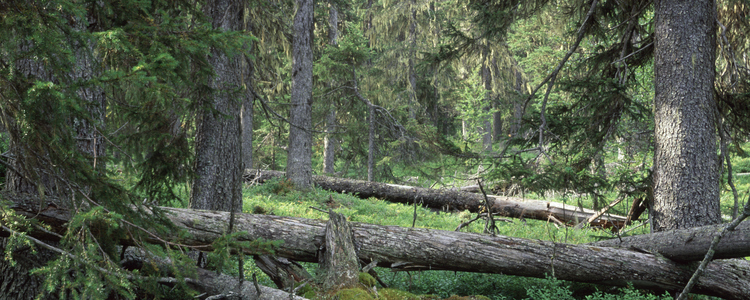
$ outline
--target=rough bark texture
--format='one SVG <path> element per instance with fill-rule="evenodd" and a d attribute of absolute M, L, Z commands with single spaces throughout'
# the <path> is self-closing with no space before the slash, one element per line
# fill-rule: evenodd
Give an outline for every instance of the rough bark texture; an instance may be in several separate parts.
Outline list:
<path fill-rule="evenodd" d="M 320 262 L 325 273 L 323 283 L 324 290 L 335 290 L 356 287 L 359 283 L 359 264 L 357 254 L 355 249 L 351 224 L 348 223 L 344 215 L 331 211 L 329 213 L 329 220 L 326 224 L 325 231 L 325 248 L 322 256 Z"/>
<path fill-rule="evenodd" d="M 714 94 L 713 83 L 715 75 L 714 67 L 716 43 L 715 32 L 716 6 L 714 0 L 687 1 L 675 0 L 660 0 L 655 2 L 655 140 L 654 201 L 651 213 L 653 231 L 662 231 L 720 223 L 719 198 L 719 168 L 717 156 Z"/>
<path fill-rule="evenodd" d="M 485 203 L 483 195 L 471 193 L 450 189 L 432 189 L 357 180 L 319 176 L 313 176 L 313 180 L 316 185 L 327 190 L 350 193 L 362 198 L 377 197 L 388 201 L 412 204 L 415 200 L 430 208 L 448 210 L 468 210 L 472 212 L 479 212 Z M 554 202 L 499 196 L 488 195 L 492 211 L 509 217 L 548 220 L 552 217 L 563 222 L 575 224 L 582 222 L 597 212 L 595 211 Z M 271 178 L 284 177 L 283 172 L 275 171 L 268 171 L 248 170 L 245 174 L 245 180 L 250 181 L 263 182 Z M 623 228 L 626 217 L 606 214 L 590 224 L 594 226 Z"/>
<path fill-rule="evenodd" d="M 297 188 L 305 190 L 311 188 L 312 182 L 311 149 L 312 145 L 311 118 L 311 107 L 313 102 L 312 93 L 312 79 L 313 57 L 312 49 L 313 29 L 313 0 L 297 0 L 298 9 L 294 19 L 294 26 L 292 71 L 292 82 L 289 141 L 287 167 L 287 176 Z"/>
<path fill-rule="evenodd" d="M 13 259 L 17 264 L 14 266 L 4 259 L 0 263 L 0 300 L 31 299 L 35 299 L 43 290 L 42 284 L 44 279 L 29 274 L 30 270 L 44 266 L 45 263 L 57 257 L 56 253 L 46 249 L 35 248 L 36 254 L 29 248 L 13 251 Z M 7 238 L 0 238 L 0 249 L 5 249 L 7 244 Z M 56 295 L 47 295 L 41 299 L 57 299 Z"/>
<path fill-rule="evenodd" d="M 703 259 L 713 238 L 721 230 L 724 225 L 708 225 L 699 227 L 661 232 L 645 235 L 639 235 L 613 239 L 592 243 L 592 245 L 598 246 L 628 248 L 637 248 L 657 253 L 671 259 L 681 261 L 695 261 Z M 743 222 L 733 231 L 725 234 L 715 250 L 714 259 L 734 258 L 750 256 L 750 222 Z"/>
<path fill-rule="evenodd" d="M 213 93 L 204 96 L 205 105 L 213 108 L 204 110 L 197 129 L 196 146 L 195 178 L 192 184 L 190 203 L 191 208 L 231 211 L 241 211 L 242 156 L 240 115 L 240 101 L 245 93 L 236 93 L 244 84 L 242 74 L 246 73 L 240 56 L 229 57 L 219 50 L 212 49 L 208 61 L 213 66 L 215 74 L 210 84 Z M 244 9 L 240 1 L 226 0 L 212 0 L 205 4 L 205 12 L 212 20 L 212 27 L 226 31 L 242 29 Z"/>
<path fill-rule="evenodd" d="M 692 273 L 695 263 L 681 264 L 670 260 L 660 255 L 654 255 L 646 252 L 589 245 L 574 245 L 499 236 L 495 237 L 469 233 L 355 223 L 351 223 L 359 259 L 365 262 L 377 261 L 379 266 L 400 270 L 448 270 L 542 277 L 553 272 L 558 279 L 612 285 L 623 285 L 631 281 L 636 288 L 653 288 L 670 290 L 681 289 Z M 325 242 L 325 221 L 289 217 L 237 214 L 235 229 L 248 234 L 239 240 L 252 240 L 260 238 L 285 241 L 275 251 L 276 255 L 300 261 L 317 262 L 319 250 Z M 744 260 L 717 260 L 710 263 L 695 292 L 732 299 L 750 299 L 750 263 Z M 228 229 L 229 212 L 167 208 L 162 208 L 168 211 L 171 220 L 190 234 L 178 242 L 187 245 L 208 245 Z M 67 211 L 50 206 L 40 212 L 38 202 L 25 205 L 17 201 L 13 208 L 22 215 L 47 220 L 54 230 L 62 230 L 69 218 Z M 740 227 L 739 236 L 749 236 L 747 227 Z M 209 252 L 211 247 L 203 247 Z"/>

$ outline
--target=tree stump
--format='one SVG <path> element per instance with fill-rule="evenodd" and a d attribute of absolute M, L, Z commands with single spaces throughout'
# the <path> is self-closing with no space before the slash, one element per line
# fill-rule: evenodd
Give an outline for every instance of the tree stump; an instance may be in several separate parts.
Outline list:
<path fill-rule="evenodd" d="M 324 276 L 322 285 L 325 290 L 335 290 L 357 286 L 359 279 L 359 263 L 354 244 L 352 228 L 343 215 L 329 210 L 329 220 L 326 225 L 325 236 L 325 246 L 323 255 L 319 256 L 322 269 L 324 270 Z"/>

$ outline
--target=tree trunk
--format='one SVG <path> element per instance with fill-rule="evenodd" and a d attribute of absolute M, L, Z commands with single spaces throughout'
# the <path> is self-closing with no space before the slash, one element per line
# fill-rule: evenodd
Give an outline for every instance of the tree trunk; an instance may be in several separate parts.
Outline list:
<path fill-rule="evenodd" d="M 509 135 L 514 138 L 518 136 L 521 126 L 522 120 L 524 113 L 524 101 L 522 95 L 526 94 L 525 88 L 526 84 L 523 78 L 523 73 L 521 72 L 517 62 L 513 59 L 513 67 L 515 78 L 514 87 L 515 91 L 518 95 L 513 98 L 513 118 L 511 122 Z"/>
<path fill-rule="evenodd" d="M 297 188 L 304 190 L 310 189 L 312 184 L 311 148 L 312 144 L 311 122 L 312 90 L 312 76 L 313 60 L 312 53 L 313 27 L 313 0 L 297 0 L 297 12 L 294 19 L 294 25 L 292 73 L 292 85 L 289 140 L 287 166 L 287 176 Z"/>
<path fill-rule="evenodd" d="M 491 152 L 493 139 L 492 137 L 493 127 L 492 122 L 493 120 L 491 111 L 492 109 L 492 77 L 488 59 L 489 52 L 488 45 L 485 45 L 482 55 L 483 55 L 482 62 L 481 74 L 485 92 L 485 97 L 482 105 L 482 109 L 485 115 L 483 118 L 482 135 L 482 140 L 483 150 L 486 152 Z"/>
<path fill-rule="evenodd" d="M 31 148 L 36 145 L 23 145 L 11 134 L 9 144 L 11 155 L 9 161 L 14 171 L 7 171 L 5 191 L 16 195 L 38 197 L 42 194 L 46 197 L 78 197 L 77 192 L 90 194 L 91 188 L 83 186 L 77 191 L 72 191 L 55 178 L 60 175 L 56 167 L 49 164 L 46 148 Z M 93 176 L 101 176 L 106 169 L 105 160 L 105 139 L 98 133 L 104 130 L 106 100 L 103 88 L 93 85 L 86 85 L 75 90 L 78 103 L 87 110 L 88 116 L 68 120 L 73 126 L 76 142 L 76 151 L 80 152 L 94 171 Z M 56 290 L 46 295 L 42 285 L 44 279 L 30 273 L 31 269 L 43 267 L 48 262 L 58 257 L 57 253 L 38 247 L 33 249 L 26 247 L 11 253 L 15 265 L 5 259 L 0 259 L 0 300 L 11 299 L 32 299 L 38 297 L 42 299 L 57 299 Z M 87 82 L 100 74 L 98 60 L 95 54 L 95 41 L 83 39 L 73 39 L 69 45 L 74 52 L 75 60 L 74 65 L 68 74 L 57 77 L 47 70 L 43 63 L 35 59 L 23 59 L 15 62 L 15 70 L 27 77 L 55 83 L 62 86 L 77 87 L 73 82 Z M 74 30 L 80 33 L 87 31 L 88 20 L 76 18 Z M 11 115 L 5 115 L 5 126 L 18 126 L 15 122 L 7 121 L 16 118 Z M 0 241 L 0 249 L 6 250 L 8 240 L 3 237 Z M 60 207 L 68 206 L 69 202 L 59 202 Z M 22 131 L 18 128 L 7 128 L 18 133 Z M 25 46 L 18 51 L 30 51 Z M 29 42 L 28 48 L 37 47 Z M 50 147 L 54 145 L 47 144 L 40 147 Z M 50 114 L 59 114 L 55 111 L 49 111 Z M 34 205 L 42 206 L 37 200 Z M 53 164 L 61 162 L 53 160 Z M 55 245 L 54 241 L 46 241 Z"/>
<path fill-rule="evenodd" d="M 333 135 L 336 125 L 336 106 L 334 101 L 329 101 L 329 111 L 326 117 L 326 131 L 324 139 L 324 149 L 323 172 L 327 174 L 333 174 L 335 171 L 334 167 L 335 163 L 335 149 L 337 146 L 336 139 Z M 334 46 L 337 45 L 338 33 L 337 27 L 338 21 L 338 12 L 334 4 L 329 4 L 329 44 Z"/>
<path fill-rule="evenodd" d="M 368 108 L 368 132 L 369 130 L 368 139 L 368 160 L 367 164 L 368 168 L 367 173 L 367 181 L 373 182 L 374 178 L 374 169 L 375 165 L 374 161 L 375 151 L 375 124 L 374 120 L 375 116 L 375 107 L 369 103 Z"/>
<path fill-rule="evenodd" d="M 381 198 L 387 201 L 411 204 L 416 200 L 429 208 L 447 210 L 468 210 L 472 212 L 480 212 L 484 206 L 484 199 L 483 195 L 456 190 L 438 189 L 432 189 L 340 178 L 321 176 L 313 176 L 313 180 L 316 185 L 324 189 L 337 192 L 347 192 L 364 199 L 371 197 Z M 576 224 L 583 222 L 593 215 L 596 211 L 554 202 L 499 196 L 488 195 L 492 211 L 510 217 L 546 220 L 555 219 L 565 223 Z M 608 228 L 612 227 L 621 228 L 625 225 L 626 217 L 614 215 L 605 215 L 594 221 L 590 225 Z M 250 170 L 245 175 L 245 181 L 263 182 L 271 178 L 284 177 L 283 172 Z"/>
<path fill-rule="evenodd" d="M 409 87 L 409 100 L 408 105 L 409 119 L 413 121 L 416 117 L 417 93 L 417 77 L 415 68 L 416 60 L 416 44 L 417 34 L 416 5 L 416 0 L 409 0 L 411 12 L 409 21 L 409 39 L 408 37 L 409 45 L 408 69 Z"/>
<path fill-rule="evenodd" d="M 714 0 L 687 1 L 661 0 L 655 3 L 655 51 L 654 55 L 655 89 L 654 112 L 655 120 L 654 201 L 650 214 L 652 230 L 661 231 L 721 223 L 719 204 L 720 183 L 716 139 L 714 87 L 716 38 L 715 33 L 716 6 Z"/>
<path fill-rule="evenodd" d="M 253 108 L 254 100 L 254 96 L 250 89 L 253 83 L 252 78 L 254 70 L 253 62 L 248 57 L 244 57 L 244 62 L 241 67 L 247 69 L 245 80 L 246 92 L 242 103 L 240 117 L 242 136 L 241 144 L 242 152 L 242 170 L 253 168 L 253 121 L 254 113 Z M 248 45 L 249 48 L 252 49 L 252 45 Z M 247 28 L 247 30 L 251 30 L 251 28 Z"/>
<path fill-rule="evenodd" d="M 212 93 L 205 96 L 204 100 L 212 109 L 204 110 L 198 126 L 196 140 L 195 177 L 192 184 L 189 208 L 229 211 L 241 211 L 242 205 L 241 191 L 242 181 L 242 156 L 240 113 L 240 102 L 237 98 L 245 96 L 234 92 L 243 86 L 243 75 L 247 70 L 243 69 L 242 56 L 230 57 L 216 49 L 212 49 L 208 61 L 214 69 L 215 74 L 210 83 Z M 206 4 L 204 13 L 212 19 L 213 28 L 229 31 L 243 29 L 244 8 L 240 2 L 231 0 L 213 0 Z"/>
<path fill-rule="evenodd" d="M 446 270 L 540 277 L 552 274 L 558 279 L 621 286 L 631 282 L 636 288 L 678 290 L 690 279 L 695 263 L 683 264 L 643 251 L 586 245 L 575 245 L 500 236 L 495 237 L 471 233 L 355 223 L 351 223 L 358 257 L 365 262 L 377 261 L 379 266 L 403 271 L 416 270 Z M 276 255 L 300 261 L 317 262 L 319 251 L 325 242 L 325 221 L 290 217 L 236 214 L 236 230 L 247 233 L 239 241 L 261 239 L 285 241 L 274 250 Z M 707 270 L 700 279 L 694 292 L 731 299 L 750 299 L 750 263 L 744 260 L 715 260 L 709 264 Z M 201 246 L 207 251 L 213 250 L 209 245 L 227 231 L 229 212 L 194 210 L 162 207 L 174 224 L 186 230 L 188 234 L 179 239 L 179 244 Z M 64 230 L 70 215 L 68 211 L 49 206 L 40 212 L 38 203 L 25 204 L 16 202 L 13 208 L 20 215 L 47 221 L 53 231 Z M 744 250 L 733 257 L 745 257 L 750 246 L 750 229 L 743 225 L 735 234 L 746 239 Z M 46 234 L 38 231 L 29 233 L 33 236 Z M 249 248 L 246 254 L 253 254 Z"/>

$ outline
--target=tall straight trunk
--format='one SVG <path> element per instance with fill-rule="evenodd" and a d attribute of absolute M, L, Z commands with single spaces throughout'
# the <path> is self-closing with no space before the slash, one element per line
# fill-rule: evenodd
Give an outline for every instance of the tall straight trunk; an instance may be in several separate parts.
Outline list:
<path fill-rule="evenodd" d="M 323 168 L 323 172 L 329 174 L 333 174 L 335 171 L 335 149 L 337 144 L 336 139 L 333 135 L 334 130 L 335 132 L 336 120 L 336 112 L 335 105 L 331 105 L 328 113 L 326 116 L 326 133 L 324 139 L 324 151 Z"/>
<path fill-rule="evenodd" d="M 715 74 L 714 67 L 716 43 L 715 34 L 716 5 L 714 0 L 685 1 L 675 0 L 657 0 L 655 4 L 655 97 L 654 106 L 655 124 L 654 201 L 650 216 L 654 232 L 713 224 L 721 222 L 719 206 L 719 163 L 717 157 L 714 90 L 713 85 Z"/>
<path fill-rule="evenodd" d="M 297 13 L 294 17 L 294 38 L 292 42 L 292 106 L 290 110 L 289 141 L 289 150 L 286 168 L 287 176 L 298 189 L 306 190 L 312 188 L 312 116 L 312 70 L 313 66 L 312 57 L 313 22 L 313 0 L 297 0 Z"/>
<path fill-rule="evenodd" d="M 368 119 L 369 123 L 368 128 L 369 128 L 368 143 L 368 170 L 367 181 L 374 181 L 374 166 L 375 144 L 375 124 L 374 120 L 375 114 L 375 107 L 372 105 L 368 105 Z"/>
<path fill-rule="evenodd" d="M 513 97 L 513 118 L 511 122 L 509 135 L 512 137 L 516 137 L 519 133 L 524 112 L 524 104 L 521 95 L 523 95 L 527 92 L 524 90 L 525 84 L 523 77 L 523 73 L 519 69 L 517 62 L 513 59 L 514 72 L 515 78 L 514 87 L 515 91 L 518 95 L 515 97 Z"/>
<path fill-rule="evenodd" d="M 251 93 L 247 93 L 242 103 L 240 117 L 242 137 L 241 143 L 242 159 L 242 169 L 253 169 L 253 107 L 254 95 Z"/>
<path fill-rule="evenodd" d="M 298 9 L 294 19 L 294 25 L 292 73 L 292 86 L 290 116 L 290 126 L 287 168 L 287 175 L 297 188 L 304 190 L 310 189 L 312 184 L 311 150 L 312 142 L 311 124 L 312 88 L 312 78 L 313 58 L 312 51 L 313 29 L 313 0 L 297 0 Z"/>
<path fill-rule="evenodd" d="M 492 77 L 490 69 L 488 56 L 489 52 L 488 46 L 484 47 L 482 55 L 483 55 L 481 73 L 482 71 L 482 79 L 485 90 L 485 97 L 482 109 L 486 115 L 483 117 L 482 136 L 483 149 L 487 152 L 492 152 L 492 130 L 493 132 L 491 111 L 492 105 Z"/>
<path fill-rule="evenodd" d="M 330 104 L 328 113 L 326 117 L 326 133 L 324 139 L 324 148 L 323 173 L 332 174 L 335 172 L 334 166 L 335 162 L 335 156 L 336 140 L 333 134 L 336 124 L 336 107 L 333 101 L 329 101 Z M 329 24 L 330 28 L 329 35 L 329 44 L 334 46 L 337 45 L 338 33 L 337 27 L 338 21 L 338 12 L 334 4 L 330 4 L 329 13 Z"/>
<path fill-rule="evenodd" d="M 416 113 L 415 109 L 417 101 L 416 93 L 417 89 L 415 65 L 416 61 L 416 35 L 417 37 L 416 28 L 417 24 L 416 15 L 416 0 L 411 0 L 410 3 L 411 7 L 411 11 L 409 33 L 409 44 L 408 73 L 409 81 L 409 101 L 408 105 L 409 119 L 416 119 Z"/>
<path fill-rule="evenodd" d="M 215 74 L 209 83 L 212 93 L 204 95 L 204 100 L 213 110 L 204 110 L 197 128 L 195 174 L 191 191 L 190 208 L 240 212 L 242 206 L 241 192 L 242 154 L 240 117 L 241 99 L 245 94 L 236 92 L 244 85 L 242 74 L 246 73 L 246 68 L 243 68 L 242 57 L 238 55 L 231 57 L 216 49 L 212 49 L 208 61 L 214 69 Z M 226 31 L 242 29 L 244 9 L 240 1 L 226 0 L 212 0 L 205 4 L 204 12 L 212 19 L 212 27 Z"/>

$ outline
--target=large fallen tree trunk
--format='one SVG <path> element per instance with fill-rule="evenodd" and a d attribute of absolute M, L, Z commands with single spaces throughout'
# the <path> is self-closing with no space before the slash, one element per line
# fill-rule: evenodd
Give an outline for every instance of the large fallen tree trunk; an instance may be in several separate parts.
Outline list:
<path fill-rule="evenodd" d="M 323 176 L 313 176 L 313 182 L 318 186 L 327 190 L 344 193 L 350 193 L 361 198 L 375 197 L 394 202 L 411 204 L 417 202 L 431 208 L 440 209 L 468 210 L 472 212 L 480 212 L 484 206 L 484 195 L 450 189 L 433 189 L 356 180 Z M 488 195 L 488 199 L 493 213 L 498 213 L 507 217 L 547 220 L 553 219 L 570 224 L 577 224 L 585 221 L 597 212 L 592 210 L 550 201 L 532 200 L 520 198 Z M 274 178 L 283 178 L 285 173 L 278 171 L 248 169 L 244 174 L 245 181 L 253 182 L 262 182 Z M 590 225 L 607 228 L 620 228 L 624 227 L 627 217 L 606 214 L 593 221 Z"/>
<path fill-rule="evenodd" d="M 541 277 L 553 274 L 556 278 L 573 281 L 612 285 L 624 285 L 630 282 L 636 287 L 669 290 L 680 290 L 689 279 L 696 263 L 680 264 L 662 256 L 634 250 L 586 245 L 574 245 L 499 236 L 495 237 L 470 233 L 354 223 L 352 229 L 359 259 L 366 262 L 377 261 L 378 266 L 401 270 L 447 270 Z M 275 216 L 237 214 L 234 228 L 239 232 L 246 232 L 245 240 L 265 239 L 285 241 L 276 249 L 275 255 L 301 261 L 318 262 L 317 252 L 325 242 L 325 221 Z M 710 263 L 693 292 L 733 299 L 750 299 L 750 263 L 744 260 L 718 260 Z M 185 245 L 200 245 L 202 250 L 211 250 L 210 244 L 227 231 L 229 213 L 223 212 L 168 208 L 161 208 L 169 212 L 170 219 L 189 233 L 190 238 L 176 241 Z M 44 211 L 39 211 L 39 204 L 16 211 L 21 214 L 42 219 L 57 220 L 49 224 L 64 224 L 66 220 L 60 218 L 66 215 L 54 207 L 44 206 Z M 750 238 L 746 228 L 736 233 Z"/>
<path fill-rule="evenodd" d="M 446 270 L 503 274 L 538 277 L 554 274 L 557 279 L 612 285 L 625 285 L 630 281 L 635 287 L 671 290 L 679 290 L 687 283 L 694 269 L 693 264 L 680 264 L 658 255 L 631 250 L 587 245 L 575 245 L 500 236 L 495 237 L 470 233 L 354 223 L 352 227 L 359 258 L 364 261 L 378 261 L 378 266 L 401 270 Z M 325 221 L 287 217 L 241 214 L 236 216 L 236 230 L 248 232 L 247 239 L 275 239 L 285 241 L 276 251 L 276 255 L 300 261 L 317 261 L 316 253 L 325 240 Z M 750 299 L 750 263 L 744 260 L 725 260 L 711 262 L 693 292 L 733 299 Z M 207 244 L 219 237 L 217 233 L 225 231 L 228 213 L 220 212 L 165 208 L 173 214 L 170 218 L 177 224 L 188 229 L 194 239 L 181 242 L 191 244 Z"/>

